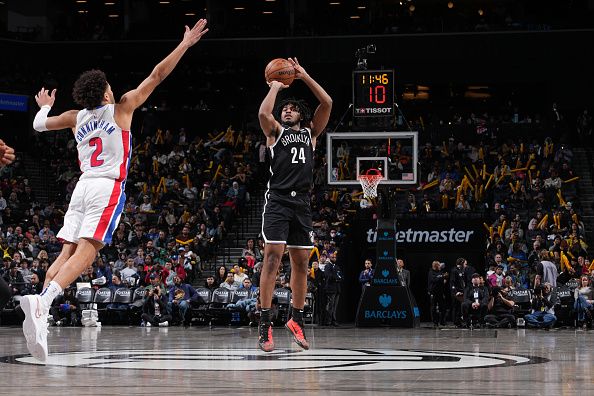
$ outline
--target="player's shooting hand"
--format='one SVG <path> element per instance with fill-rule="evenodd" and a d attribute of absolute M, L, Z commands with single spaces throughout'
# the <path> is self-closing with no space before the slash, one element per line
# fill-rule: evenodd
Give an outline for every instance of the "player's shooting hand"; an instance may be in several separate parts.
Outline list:
<path fill-rule="evenodd" d="M 9 146 L 6 145 L 3 140 L 0 139 L 0 166 L 4 166 L 9 164 L 13 162 L 15 159 L 15 153 L 13 148 Z"/>
<path fill-rule="evenodd" d="M 304 68 L 300 65 L 297 58 L 293 58 L 288 58 L 289 63 L 291 63 L 291 64 L 295 70 L 295 78 L 297 79 L 301 79 L 307 76 L 308 75 Z"/>
<path fill-rule="evenodd" d="M 209 29 L 206 28 L 207 20 L 205 19 L 201 19 L 190 29 L 186 24 L 185 31 L 183 39 L 183 42 L 187 44 L 188 47 L 191 47 L 199 41 L 203 35 L 207 33 Z"/>
<path fill-rule="evenodd" d="M 278 81 L 275 80 L 267 82 L 267 83 L 271 89 L 275 88 L 279 90 L 279 91 L 283 89 L 288 88 L 289 86 L 279 81 Z"/>
<path fill-rule="evenodd" d="M 40 108 L 45 105 L 50 105 L 48 106 L 52 107 L 55 101 L 55 99 L 56 89 L 53 89 L 50 94 L 48 89 L 42 88 L 39 92 L 35 97 L 35 99 Z"/>

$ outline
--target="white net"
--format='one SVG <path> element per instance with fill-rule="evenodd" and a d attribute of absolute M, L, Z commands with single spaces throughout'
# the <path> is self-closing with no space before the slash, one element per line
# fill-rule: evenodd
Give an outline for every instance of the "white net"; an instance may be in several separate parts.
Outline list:
<path fill-rule="evenodd" d="M 365 198 L 373 199 L 377 197 L 377 188 L 379 184 L 383 177 L 380 171 L 375 169 L 369 169 L 366 174 L 359 175 L 359 181 L 362 187 Z M 373 171 L 377 173 L 369 173 Z"/>

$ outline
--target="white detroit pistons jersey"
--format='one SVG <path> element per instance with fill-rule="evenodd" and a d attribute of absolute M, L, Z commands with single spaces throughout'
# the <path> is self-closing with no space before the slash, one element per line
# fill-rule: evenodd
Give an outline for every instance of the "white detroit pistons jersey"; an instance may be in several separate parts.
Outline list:
<path fill-rule="evenodd" d="M 129 131 L 122 130 L 116 123 L 114 117 L 115 104 L 108 104 L 91 110 L 85 109 L 80 111 L 77 115 L 77 124 L 74 134 L 77 144 L 78 158 L 82 174 L 80 179 L 103 177 L 121 181 L 125 180 L 127 176 L 131 149 L 131 135 Z"/>
<path fill-rule="evenodd" d="M 125 185 L 131 153 L 131 135 L 129 131 L 122 130 L 116 123 L 114 119 L 114 104 L 109 104 L 90 110 L 81 110 L 77 116 L 77 126 L 74 134 L 77 144 L 80 168 L 83 173 L 74 190 L 64 220 L 64 224 L 57 236 L 61 239 L 76 243 L 82 238 L 90 238 L 106 244 L 111 242 L 113 231 L 119 222 L 126 198 Z"/>

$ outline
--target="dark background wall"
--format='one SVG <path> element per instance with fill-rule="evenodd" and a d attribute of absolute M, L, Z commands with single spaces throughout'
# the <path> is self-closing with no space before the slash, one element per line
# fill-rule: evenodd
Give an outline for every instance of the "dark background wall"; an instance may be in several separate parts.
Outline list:
<path fill-rule="evenodd" d="M 268 61 L 276 57 L 296 56 L 318 80 L 322 81 L 335 100 L 333 122 L 344 112 L 351 100 L 351 74 L 355 64 L 355 50 L 369 44 L 375 44 L 378 52 L 368 56 L 369 69 L 395 68 L 398 101 L 406 83 L 431 86 L 431 97 L 427 104 L 434 111 L 446 110 L 452 104 L 453 92 L 470 85 L 486 85 L 496 94 L 498 89 L 511 86 L 522 99 L 522 106 L 545 110 L 556 100 L 569 120 L 574 120 L 578 111 L 591 105 L 594 86 L 594 56 L 594 30 L 576 31 L 460 33 L 439 34 L 249 39 L 206 39 L 188 53 L 178 71 L 165 81 L 151 100 L 156 104 L 165 99 L 174 107 L 191 96 L 187 87 L 209 80 L 210 90 L 204 94 L 223 102 L 228 98 L 236 102 L 236 109 L 208 116 L 173 117 L 175 122 L 208 129 L 222 118 L 246 127 L 254 119 L 259 101 L 265 94 L 267 87 L 264 83 L 263 70 Z M 81 71 L 91 68 L 100 68 L 106 71 L 118 95 L 136 86 L 160 59 L 178 43 L 174 40 L 146 41 L 23 42 L 2 40 L 0 46 L 4 61 L 0 68 L 3 73 L 20 73 L 26 78 L 0 82 L 0 91 L 33 95 L 42 85 L 60 89 L 56 110 L 72 107 L 70 92 L 73 81 Z M 30 133 L 30 128 L 20 123 L 21 117 L 0 117 L 2 129 L 27 128 Z M 295 84 L 286 94 L 312 99 L 310 93 L 299 84 Z M 230 67 L 231 72 L 218 76 L 209 76 L 202 73 L 205 67 L 215 71 Z M 417 105 L 404 102 L 402 109 L 411 113 Z M 495 97 L 502 101 L 507 97 Z M 136 121 L 142 122 L 142 114 Z"/>

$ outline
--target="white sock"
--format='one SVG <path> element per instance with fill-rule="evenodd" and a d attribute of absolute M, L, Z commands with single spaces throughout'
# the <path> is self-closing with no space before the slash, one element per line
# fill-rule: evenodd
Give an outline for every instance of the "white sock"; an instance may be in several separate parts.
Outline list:
<path fill-rule="evenodd" d="M 62 291 L 61 287 L 56 281 L 51 281 L 45 290 L 44 289 L 40 295 L 41 299 L 45 307 L 49 308 L 54 300 Z"/>

